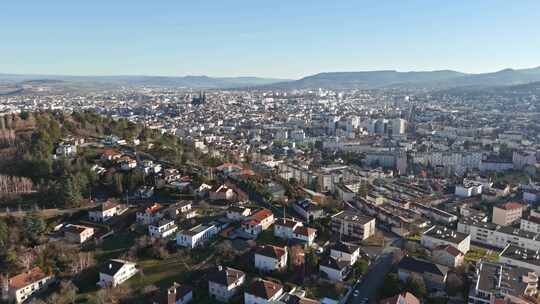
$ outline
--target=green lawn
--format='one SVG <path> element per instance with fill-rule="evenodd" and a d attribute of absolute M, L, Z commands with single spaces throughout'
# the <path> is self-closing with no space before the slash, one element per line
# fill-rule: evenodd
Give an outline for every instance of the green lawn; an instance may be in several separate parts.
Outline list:
<path fill-rule="evenodd" d="M 496 251 L 490 251 L 488 255 L 488 250 L 482 248 L 476 247 L 472 247 L 467 253 L 465 256 L 465 261 L 470 262 L 476 262 L 482 259 L 492 262 L 494 262 L 498 261 L 499 255 L 500 254 Z"/>
<path fill-rule="evenodd" d="M 177 256 L 171 256 L 170 258 L 163 260 L 159 260 L 151 259 L 138 262 L 138 266 L 141 271 L 141 273 L 128 281 L 131 287 L 135 290 L 140 289 L 148 285 L 155 285 L 160 288 L 169 287 L 174 281 L 181 282 L 185 282 L 189 277 L 188 266 L 186 263 L 185 258 Z"/>
<path fill-rule="evenodd" d="M 97 250 L 96 255 L 96 259 L 98 263 L 107 261 L 108 259 L 115 258 L 119 258 L 123 254 L 128 251 L 131 246 L 133 246 L 136 236 L 134 233 L 128 232 L 124 232 L 115 234 L 105 239 L 102 244 L 102 248 Z"/>

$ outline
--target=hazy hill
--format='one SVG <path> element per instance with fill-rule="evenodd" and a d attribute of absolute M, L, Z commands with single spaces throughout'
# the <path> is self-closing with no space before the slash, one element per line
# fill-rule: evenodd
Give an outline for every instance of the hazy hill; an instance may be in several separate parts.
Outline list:
<path fill-rule="evenodd" d="M 314 75 L 305 77 L 299 80 L 279 83 L 269 85 L 269 87 L 292 88 L 331 88 L 338 89 L 357 88 L 361 89 L 384 88 L 398 87 L 421 88 L 432 88 L 441 89 L 466 86 L 493 86 L 523 84 L 536 81 L 540 81 L 540 67 L 538 68 L 518 70 L 507 69 L 492 73 L 474 74 L 468 74 L 449 70 L 417 72 L 379 71 L 353 72 L 339 72 L 321 73 Z"/>
<path fill-rule="evenodd" d="M 54 80 L 72 82 L 87 82 L 97 84 L 101 83 L 109 85 L 128 86 L 145 86 L 168 87 L 210 88 L 224 88 L 245 87 L 266 85 L 286 81 L 283 79 L 278 79 L 254 77 L 219 77 L 197 76 L 167 77 L 169 76 L 75 76 L 53 75 L 29 75 L 7 74 L 0 74 L 0 83 L 4 83 L 13 82 Z"/>

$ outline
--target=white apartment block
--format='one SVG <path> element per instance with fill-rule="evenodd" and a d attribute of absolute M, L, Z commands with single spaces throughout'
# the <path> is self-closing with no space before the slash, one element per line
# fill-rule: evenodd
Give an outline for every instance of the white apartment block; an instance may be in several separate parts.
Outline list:
<path fill-rule="evenodd" d="M 456 248 L 465 255 L 469 251 L 470 247 L 470 242 L 471 238 L 469 234 L 457 232 L 444 226 L 435 225 L 423 233 L 421 237 L 421 243 L 425 248 L 433 249 L 438 246 L 443 245 L 450 245 Z"/>
<path fill-rule="evenodd" d="M 473 218 L 466 218 L 459 221 L 457 229 L 458 232 L 466 234 L 470 234 L 471 241 L 498 248 L 505 248 L 508 244 L 535 251 L 540 249 L 540 234 L 528 231 L 527 231 L 509 226 L 501 226 L 491 223 L 482 222 L 478 221 Z"/>
<path fill-rule="evenodd" d="M 149 225 L 148 228 L 149 232 L 149 236 L 153 238 L 167 238 L 174 234 L 177 230 L 178 228 L 174 221 L 172 220 L 162 220 L 158 222 L 159 223 Z"/>
<path fill-rule="evenodd" d="M 177 245 L 184 247 L 193 248 L 204 245 L 207 242 L 214 236 L 218 233 L 216 226 L 212 225 L 208 226 L 202 224 L 185 231 L 178 232 L 176 237 Z"/>

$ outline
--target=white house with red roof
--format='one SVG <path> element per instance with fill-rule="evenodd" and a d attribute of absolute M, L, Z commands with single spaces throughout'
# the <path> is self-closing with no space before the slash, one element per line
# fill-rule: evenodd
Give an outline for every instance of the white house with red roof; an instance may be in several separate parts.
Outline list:
<path fill-rule="evenodd" d="M 246 220 L 241 223 L 243 231 L 253 236 L 257 236 L 263 231 L 269 228 L 274 222 L 274 215 L 270 210 L 263 208 L 255 213 Z"/>
<path fill-rule="evenodd" d="M 432 259 L 435 263 L 450 267 L 458 267 L 462 265 L 464 261 L 464 254 L 454 246 L 447 244 L 445 244 L 434 247 L 432 251 Z"/>
<path fill-rule="evenodd" d="M 19 303 L 27 301 L 31 296 L 33 294 L 43 290 L 53 281 L 54 277 L 45 273 L 39 266 L 34 268 L 15 276 L 8 279 L 8 295 L 10 302 Z"/>
<path fill-rule="evenodd" d="M 155 203 L 143 211 L 141 211 L 136 213 L 136 221 L 141 224 L 145 225 L 149 225 L 157 222 L 161 219 L 162 219 L 165 213 L 165 208 L 161 205 L 159 203 Z"/>
<path fill-rule="evenodd" d="M 274 226 L 274 236 L 281 238 L 301 241 L 307 243 L 307 245 L 312 245 L 315 239 L 317 230 L 309 227 L 305 227 L 302 222 L 292 219 L 284 218 L 280 218 L 275 221 Z"/>
<path fill-rule="evenodd" d="M 287 264 L 287 248 L 269 245 L 258 246 L 255 252 L 254 258 L 255 268 L 264 271 L 273 271 L 280 270 L 285 268 Z"/>
<path fill-rule="evenodd" d="M 274 303 L 281 297 L 284 292 L 283 285 L 270 281 L 258 279 L 251 283 L 244 293 L 244 304 L 265 304 Z"/>

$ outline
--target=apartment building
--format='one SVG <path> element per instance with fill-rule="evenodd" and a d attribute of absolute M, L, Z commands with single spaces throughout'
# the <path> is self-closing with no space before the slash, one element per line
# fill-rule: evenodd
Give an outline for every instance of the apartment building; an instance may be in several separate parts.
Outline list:
<path fill-rule="evenodd" d="M 364 240 L 374 235 L 375 233 L 375 218 L 364 216 L 354 212 L 348 211 L 341 211 L 331 217 L 331 230 L 338 235 L 345 237 L 349 237 L 355 239 Z"/>
<path fill-rule="evenodd" d="M 468 303 L 475 304 L 489 304 L 498 303 L 497 299 L 502 303 L 512 302 L 510 303 L 536 303 L 529 299 L 537 296 L 538 275 L 534 271 L 525 268 L 495 263 L 491 263 L 483 261 L 478 264 L 476 268 L 476 273 L 470 288 L 468 298 Z"/>
<path fill-rule="evenodd" d="M 469 251 L 470 247 L 470 235 L 458 232 L 444 226 L 436 225 L 429 229 L 424 232 L 421 237 L 421 244 L 425 247 L 432 249 L 440 245 L 450 245 L 456 248 L 465 255 Z"/>
<path fill-rule="evenodd" d="M 493 211 L 492 222 L 498 225 L 504 226 L 509 225 L 518 220 L 521 219 L 524 208 L 524 205 L 516 202 L 510 202 L 493 207 Z"/>

